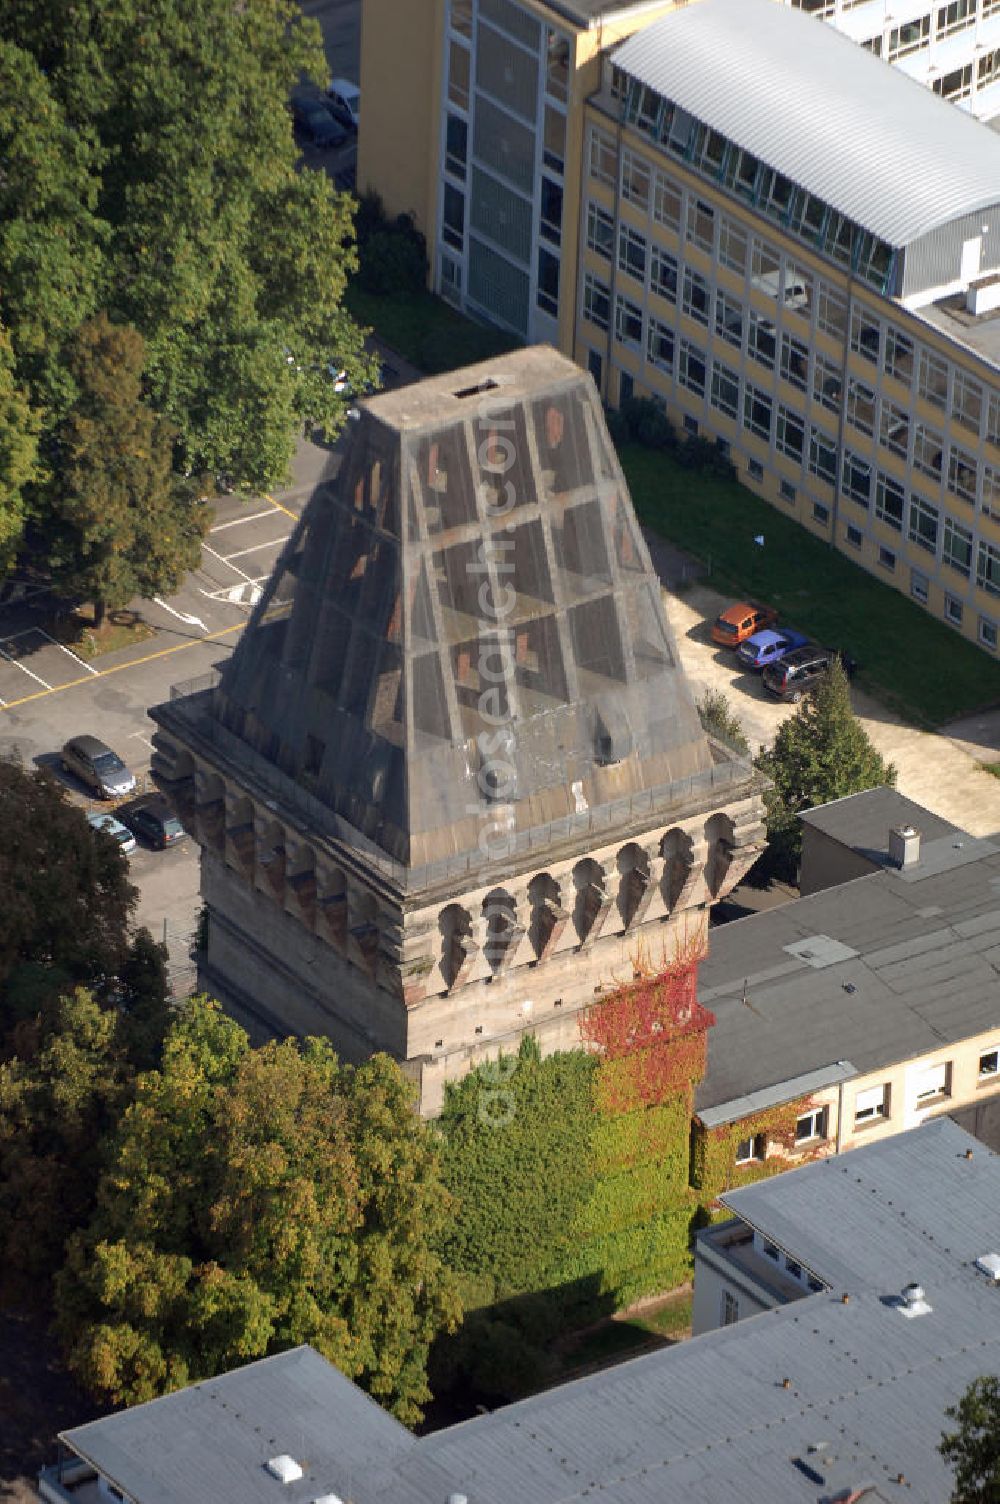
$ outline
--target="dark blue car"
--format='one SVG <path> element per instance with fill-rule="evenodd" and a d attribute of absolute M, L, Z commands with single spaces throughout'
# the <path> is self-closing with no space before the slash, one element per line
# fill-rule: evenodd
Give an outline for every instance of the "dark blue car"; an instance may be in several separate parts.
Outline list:
<path fill-rule="evenodd" d="M 739 647 L 737 656 L 744 667 L 759 671 L 783 658 L 788 653 L 809 643 L 806 634 L 787 628 L 763 630 L 751 636 Z"/>

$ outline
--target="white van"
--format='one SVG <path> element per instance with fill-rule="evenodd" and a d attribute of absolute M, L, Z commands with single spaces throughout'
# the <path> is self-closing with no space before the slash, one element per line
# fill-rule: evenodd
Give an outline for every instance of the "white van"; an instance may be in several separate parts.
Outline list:
<path fill-rule="evenodd" d="M 780 300 L 784 307 L 793 308 L 809 308 L 809 285 L 794 268 L 788 268 L 785 274 L 784 290 Z M 753 278 L 751 285 L 773 300 L 778 301 L 781 288 L 781 272 L 777 270 Z"/>

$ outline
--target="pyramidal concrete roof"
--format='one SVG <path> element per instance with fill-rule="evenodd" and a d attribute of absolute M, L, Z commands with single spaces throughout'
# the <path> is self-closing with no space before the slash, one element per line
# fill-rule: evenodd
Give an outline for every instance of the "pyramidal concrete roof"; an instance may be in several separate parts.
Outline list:
<path fill-rule="evenodd" d="M 362 402 L 337 477 L 316 489 L 223 673 L 212 711 L 225 727 L 397 863 L 410 867 L 447 861 L 505 837 L 516 843 L 573 823 L 621 825 L 633 814 L 718 777 L 674 646 L 659 589 L 591 379 L 548 347 L 536 347 Z"/>

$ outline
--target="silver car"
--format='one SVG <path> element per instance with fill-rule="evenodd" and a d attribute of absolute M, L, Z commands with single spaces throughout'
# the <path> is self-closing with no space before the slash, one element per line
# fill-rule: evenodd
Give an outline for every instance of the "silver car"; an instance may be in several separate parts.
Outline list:
<path fill-rule="evenodd" d="M 61 758 L 63 768 L 75 776 L 101 798 L 112 799 L 132 793 L 136 786 L 135 777 L 113 750 L 94 736 L 82 735 L 70 739 L 62 749 Z"/>
<path fill-rule="evenodd" d="M 124 855 L 130 855 L 136 848 L 136 839 L 132 832 L 120 821 L 115 818 L 110 812 L 98 810 L 88 813 L 87 819 L 92 828 L 103 831 L 115 839 Z"/>

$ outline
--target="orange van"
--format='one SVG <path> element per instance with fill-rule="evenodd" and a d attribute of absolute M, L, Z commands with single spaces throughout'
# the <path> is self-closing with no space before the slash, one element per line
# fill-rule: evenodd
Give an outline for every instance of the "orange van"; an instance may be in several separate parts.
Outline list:
<path fill-rule="evenodd" d="M 744 601 L 733 604 L 717 617 L 711 632 L 712 640 L 719 645 L 735 648 L 755 633 L 773 626 L 779 613 L 773 608 L 755 605 Z"/>

